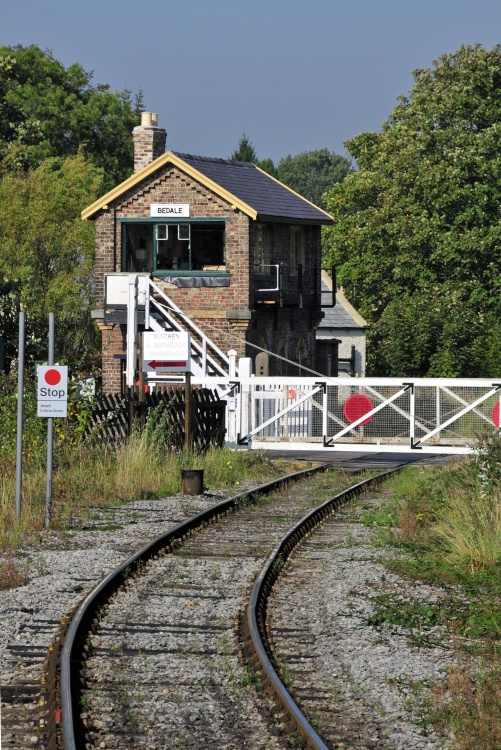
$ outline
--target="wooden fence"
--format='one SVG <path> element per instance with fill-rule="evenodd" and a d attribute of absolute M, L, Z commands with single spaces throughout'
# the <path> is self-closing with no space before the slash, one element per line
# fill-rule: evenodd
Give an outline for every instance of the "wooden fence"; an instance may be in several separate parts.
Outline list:
<path fill-rule="evenodd" d="M 124 396 L 115 394 L 102 395 L 93 405 L 85 435 L 94 442 L 102 442 L 110 444 L 118 443 L 127 439 L 133 429 L 146 430 L 154 424 L 157 431 L 162 430 L 166 444 L 172 447 L 182 449 L 185 444 L 185 390 L 178 388 L 172 388 L 158 392 L 146 393 L 143 401 L 139 401 L 137 393 Z M 226 402 L 221 400 L 213 391 L 205 388 L 194 388 L 191 393 L 191 447 L 198 451 L 205 451 L 212 447 L 223 447 L 225 438 L 225 414 Z"/>

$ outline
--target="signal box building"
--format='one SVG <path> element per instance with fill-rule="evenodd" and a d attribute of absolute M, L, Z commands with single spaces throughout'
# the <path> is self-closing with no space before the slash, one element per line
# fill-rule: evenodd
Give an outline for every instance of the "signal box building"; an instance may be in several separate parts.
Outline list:
<path fill-rule="evenodd" d="M 126 312 L 108 306 L 105 295 L 106 274 L 149 273 L 156 285 L 224 352 L 234 348 L 239 356 L 253 359 L 255 374 L 310 374 L 297 365 L 315 369 L 315 331 L 321 319 L 321 226 L 333 222 L 329 215 L 252 164 L 165 151 L 166 131 L 157 125 L 155 114 L 143 113 L 142 124 L 134 129 L 135 173 L 82 212 L 83 219 L 96 221 L 95 289 L 99 308 L 93 314 L 102 332 L 103 364 L 103 389 L 107 392 L 120 392 L 126 349 Z M 294 367 L 283 360 L 295 361 Z"/>

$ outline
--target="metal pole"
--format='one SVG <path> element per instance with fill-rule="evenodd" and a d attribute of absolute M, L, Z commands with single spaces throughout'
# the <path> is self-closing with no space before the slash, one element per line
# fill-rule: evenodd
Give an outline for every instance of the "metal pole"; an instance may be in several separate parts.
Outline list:
<path fill-rule="evenodd" d="M 22 458 L 23 436 L 23 406 L 24 384 L 24 366 L 25 344 L 25 312 L 19 312 L 19 333 L 18 356 L 18 391 L 17 414 L 17 442 L 16 465 L 16 518 L 20 518 L 21 514 L 22 480 Z"/>
<path fill-rule="evenodd" d="M 135 390 L 135 377 L 137 360 L 138 344 L 138 317 L 137 313 L 138 299 L 138 274 L 130 274 L 128 278 L 127 326 L 126 372 L 126 386 Z"/>
<path fill-rule="evenodd" d="M 47 418 L 47 472 L 46 495 L 46 507 L 45 526 L 48 527 L 51 519 L 52 499 L 53 454 L 53 417 Z M 54 313 L 49 313 L 49 337 L 48 360 L 48 365 L 54 365 L 55 333 L 55 317 Z"/>
<path fill-rule="evenodd" d="M 146 420 L 145 415 L 146 398 L 145 395 L 145 373 L 143 369 L 143 332 L 138 335 L 138 366 L 139 370 L 138 374 L 139 390 L 138 398 L 139 404 L 139 419 L 141 431 L 144 430 Z"/>
<path fill-rule="evenodd" d="M 415 387 L 412 383 L 410 391 L 410 418 L 409 422 L 410 432 L 410 447 L 412 448 L 415 442 Z"/>
<path fill-rule="evenodd" d="M 185 375 L 185 441 L 184 446 L 186 451 L 190 450 L 192 440 L 191 439 L 192 404 L 191 401 L 191 372 L 186 372 Z"/>

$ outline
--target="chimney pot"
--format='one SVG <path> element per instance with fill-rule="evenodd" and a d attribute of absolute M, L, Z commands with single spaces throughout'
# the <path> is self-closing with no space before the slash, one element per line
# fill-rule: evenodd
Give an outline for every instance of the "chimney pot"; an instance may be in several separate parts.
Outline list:
<path fill-rule="evenodd" d="M 158 114 L 150 112 L 141 112 L 141 127 L 158 127 Z"/>

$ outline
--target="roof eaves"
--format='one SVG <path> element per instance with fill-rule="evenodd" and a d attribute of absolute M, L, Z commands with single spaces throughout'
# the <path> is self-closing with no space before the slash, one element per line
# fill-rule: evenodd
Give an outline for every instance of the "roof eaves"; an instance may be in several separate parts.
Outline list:
<path fill-rule="evenodd" d="M 255 221 L 258 215 L 256 210 L 188 164 L 171 151 L 168 151 L 121 183 L 81 212 L 82 220 L 89 219 L 99 211 L 104 209 L 111 203 L 128 191 L 163 167 L 167 163 L 171 163 L 176 166 L 230 203 L 235 209 L 239 209 Z"/>
<path fill-rule="evenodd" d="M 336 293 L 336 300 L 361 328 L 368 328 L 368 323 L 358 312 L 351 304 L 346 298 L 342 292 L 338 291 Z"/>
<path fill-rule="evenodd" d="M 289 216 L 276 215 L 261 213 L 257 213 L 257 220 L 260 222 L 269 222 L 286 223 L 292 225 L 323 225 L 328 223 L 326 219 L 318 218 L 319 219 L 305 218 L 300 218 Z"/>
<path fill-rule="evenodd" d="M 343 309 L 355 322 L 360 328 L 368 328 L 368 323 L 351 304 L 340 290 L 336 290 L 336 301 Z M 322 270 L 321 275 L 321 282 L 325 284 L 331 292 L 334 284 L 332 279 L 326 270 Z"/>

